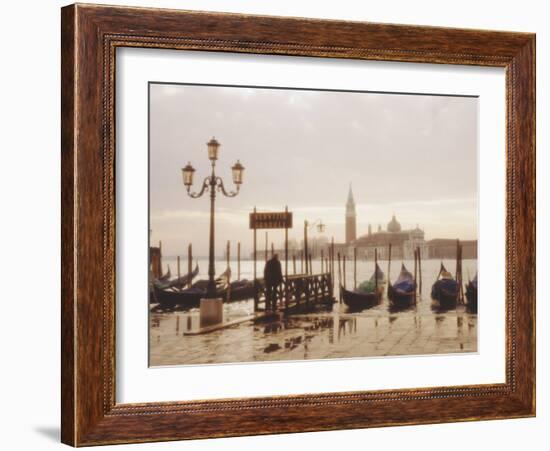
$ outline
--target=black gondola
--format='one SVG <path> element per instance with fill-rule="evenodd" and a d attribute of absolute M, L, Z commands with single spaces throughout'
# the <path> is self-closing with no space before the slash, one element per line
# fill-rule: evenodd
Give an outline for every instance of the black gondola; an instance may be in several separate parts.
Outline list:
<path fill-rule="evenodd" d="M 372 307 L 380 302 L 383 294 L 385 281 L 385 276 L 380 267 L 376 263 L 376 270 L 369 280 L 360 285 L 360 289 L 348 290 L 341 285 L 340 284 L 341 295 L 344 303 L 352 310 L 360 310 Z"/>
<path fill-rule="evenodd" d="M 439 303 L 440 307 L 447 309 L 450 308 L 455 308 L 459 297 L 460 285 L 446 269 L 442 262 L 440 270 L 437 280 L 432 286 L 431 297 Z"/>
<path fill-rule="evenodd" d="M 388 288 L 387 293 L 390 304 L 395 307 L 405 307 L 415 303 L 416 283 L 412 274 L 408 271 L 403 263 L 402 264 L 401 271 L 398 278 L 394 284 L 388 281 Z"/>
<path fill-rule="evenodd" d="M 204 298 L 206 291 L 202 289 L 193 287 L 179 290 L 171 289 L 166 289 L 160 288 L 153 284 L 154 295 L 153 293 L 154 301 L 159 304 L 158 308 L 163 309 L 177 309 L 175 308 L 187 309 L 200 306 L 200 298 Z"/>
<path fill-rule="evenodd" d="M 159 308 L 164 309 L 181 309 L 183 310 L 200 306 L 200 301 L 206 294 L 206 289 L 208 285 L 208 280 L 198 280 L 191 288 L 179 289 L 173 288 L 164 289 L 153 285 L 155 299 L 159 304 Z M 228 268 L 220 277 L 216 279 L 216 297 L 223 299 L 225 301 L 236 301 L 253 298 L 254 294 L 254 285 L 252 281 L 238 280 L 228 284 L 231 273 Z"/>
<path fill-rule="evenodd" d="M 236 301 L 240 301 L 253 298 L 254 296 L 254 282 L 246 279 L 242 279 L 230 283 L 229 288 L 223 294 L 223 299 L 232 302 Z"/>
<path fill-rule="evenodd" d="M 478 278 L 477 273 L 473 280 L 469 281 L 466 286 L 466 290 L 467 308 L 472 312 L 477 313 L 478 305 Z"/>
<path fill-rule="evenodd" d="M 149 303 L 158 303 L 157 296 L 159 290 L 165 290 L 173 288 L 182 289 L 198 274 L 199 270 L 198 263 L 195 268 L 191 273 L 175 279 L 171 280 L 167 279 L 163 280 L 158 279 L 154 280 L 149 283 Z M 168 276 L 169 276 L 169 271 L 167 272 Z"/>
<path fill-rule="evenodd" d="M 197 262 L 194 270 L 190 273 L 188 273 L 178 278 L 170 280 L 158 280 L 153 282 L 157 287 L 165 289 L 170 288 L 183 288 L 197 276 L 199 272 L 199 267 Z"/>
<path fill-rule="evenodd" d="M 224 288 L 222 283 L 218 282 L 225 278 L 227 271 L 217 280 L 217 295 L 225 301 L 238 301 L 253 298 L 254 294 L 254 282 L 246 279 L 236 280 L 228 284 L 226 284 Z M 196 282 L 192 287 L 205 291 L 206 291 L 208 280 L 201 280 Z"/>

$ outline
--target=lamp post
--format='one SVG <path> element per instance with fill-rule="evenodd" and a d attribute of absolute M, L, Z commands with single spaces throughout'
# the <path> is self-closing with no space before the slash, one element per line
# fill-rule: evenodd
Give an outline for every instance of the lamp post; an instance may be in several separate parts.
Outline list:
<path fill-rule="evenodd" d="M 304 248 L 306 267 L 305 265 L 306 270 L 306 274 L 308 274 L 311 269 L 310 267 L 308 271 L 309 264 L 308 237 L 307 231 L 311 227 L 316 226 L 319 233 L 323 233 L 326 227 L 323 223 L 321 219 L 319 219 L 310 224 L 306 219 L 304 222 Z"/>
<path fill-rule="evenodd" d="M 182 170 L 183 179 L 188 195 L 192 198 L 200 198 L 208 190 L 210 194 L 210 219 L 209 242 L 209 262 L 208 275 L 209 277 L 206 294 L 207 298 L 215 297 L 216 293 L 215 276 L 214 251 L 215 243 L 215 207 L 216 191 L 220 192 L 227 197 L 235 197 L 239 192 L 243 179 L 244 168 L 238 160 L 232 167 L 232 178 L 235 185 L 235 191 L 226 191 L 223 181 L 215 172 L 215 167 L 219 151 L 220 143 L 213 137 L 207 144 L 208 157 L 211 162 L 211 174 L 204 179 L 202 186 L 199 192 L 191 192 L 195 170 L 189 162 Z"/>

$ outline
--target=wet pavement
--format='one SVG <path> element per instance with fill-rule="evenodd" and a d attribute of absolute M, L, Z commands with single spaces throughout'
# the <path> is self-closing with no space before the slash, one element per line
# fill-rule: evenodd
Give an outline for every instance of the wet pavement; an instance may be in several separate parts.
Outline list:
<path fill-rule="evenodd" d="M 185 328 L 198 324 L 198 313 L 189 314 L 180 312 L 152 314 L 152 327 L 150 337 L 150 366 L 168 365 L 290 360 L 431 354 L 477 352 L 477 316 L 469 313 L 462 306 L 455 310 L 441 313 L 421 314 L 414 308 L 406 312 L 382 314 L 378 309 L 348 314 L 345 307 L 337 305 L 332 313 L 326 312 L 294 316 L 265 324 L 249 322 L 203 335 L 189 336 L 184 335 Z"/>

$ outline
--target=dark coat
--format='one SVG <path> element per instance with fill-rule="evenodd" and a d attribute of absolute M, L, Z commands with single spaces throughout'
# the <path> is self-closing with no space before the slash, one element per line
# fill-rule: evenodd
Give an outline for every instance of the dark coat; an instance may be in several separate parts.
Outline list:
<path fill-rule="evenodd" d="M 264 270 L 264 280 L 266 286 L 276 286 L 283 282 L 283 278 L 282 269 L 281 264 L 279 260 L 274 258 L 270 258 L 266 263 Z"/>

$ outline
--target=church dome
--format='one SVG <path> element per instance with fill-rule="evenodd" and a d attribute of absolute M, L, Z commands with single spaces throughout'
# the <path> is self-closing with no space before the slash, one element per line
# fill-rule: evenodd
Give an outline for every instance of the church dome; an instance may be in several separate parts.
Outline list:
<path fill-rule="evenodd" d="M 401 231 L 401 227 L 400 223 L 396 220 L 395 213 L 392 217 L 392 220 L 388 223 L 387 227 L 387 231 L 390 232 L 394 233 L 399 232 Z"/>

